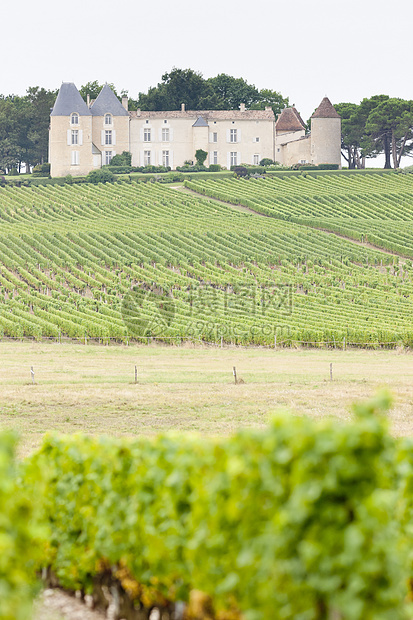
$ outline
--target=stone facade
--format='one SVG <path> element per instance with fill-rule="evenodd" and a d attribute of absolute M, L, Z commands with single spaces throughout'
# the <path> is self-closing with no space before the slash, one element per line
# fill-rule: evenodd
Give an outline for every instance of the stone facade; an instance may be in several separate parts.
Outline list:
<path fill-rule="evenodd" d="M 197 111 L 185 110 L 184 104 L 179 111 L 128 111 L 126 99 L 120 103 L 108 85 L 104 87 L 95 101 L 84 103 L 74 83 L 63 83 L 51 113 L 49 141 L 49 158 L 52 176 L 82 175 L 109 163 L 114 155 L 127 151 L 132 154 L 132 166 L 161 165 L 174 169 L 188 161 L 195 161 L 195 150 L 202 149 L 208 153 L 206 164 L 218 164 L 228 169 L 233 165 L 256 165 L 266 157 L 288 166 L 299 163 L 341 163 L 341 119 L 326 97 L 311 118 L 311 134 L 306 134 L 305 125 L 295 107 L 285 108 L 276 120 L 271 107 L 264 110 L 246 110 L 242 104 L 240 110 L 220 111 L 207 110 Z"/>

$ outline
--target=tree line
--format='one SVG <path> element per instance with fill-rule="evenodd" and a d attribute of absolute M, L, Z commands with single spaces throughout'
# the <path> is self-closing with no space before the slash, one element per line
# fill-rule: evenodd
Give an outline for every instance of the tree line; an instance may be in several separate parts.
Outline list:
<path fill-rule="evenodd" d="M 25 96 L 5 95 L 0 95 L 0 170 L 9 171 L 15 168 L 20 171 L 22 164 L 26 164 L 26 169 L 48 160 L 48 134 L 50 111 L 54 104 L 58 91 L 52 91 L 37 87 L 29 87 Z"/>
<path fill-rule="evenodd" d="M 380 154 L 384 154 L 385 158 L 384 168 L 399 168 L 402 156 L 412 156 L 413 146 L 413 101 L 399 98 L 391 98 L 386 95 L 376 95 L 369 98 L 364 98 L 359 104 L 351 103 L 336 103 L 335 108 L 342 118 L 342 154 L 347 163 L 349 168 L 364 168 L 366 158 L 373 158 Z"/>
<path fill-rule="evenodd" d="M 413 102 L 384 95 L 364 99 L 359 103 L 338 103 L 334 106 L 342 118 L 342 154 L 349 168 L 365 168 L 365 159 L 385 154 L 385 168 L 399 168 L 402 156 L 410 155 L 413 150 Z M 217 109 L 239 109 L 242 102 L 249 109 L 263 109 L 271 107 L 276 117 L 289 103 L 289 99 L 276 90 L 257 88 L 243 79 L 224 74 L 205 79 L 200 72 L 189 69 L 173 68 L 169 73 L 165 73 L 157 85 L 139 93 L 137 99 L 129 99 L 129 110 L 178 110 L 184 102 L 186 109 L 197 110 Z M 54 104 L 58 91 L 45 89 L 37 86 L 29 88 L 25 96 L 0 95 L 0 170 L 9 171 L 15 167 L 19 172 L 23 164 L 29 169 L 48 160 L 48 134 L 50 111 Z M 84 99 L 96 99 L 103 85 L 96 81 L 90 81 L 78 89 Z M 119 94 L 114 84 L 110 85 L 119 99 L 128 92 L 122 90 Z"/>

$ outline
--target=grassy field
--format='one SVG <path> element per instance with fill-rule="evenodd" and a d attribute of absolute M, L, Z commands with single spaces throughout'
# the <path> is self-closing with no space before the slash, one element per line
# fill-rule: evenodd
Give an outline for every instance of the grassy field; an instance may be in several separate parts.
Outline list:
<path fill-rule="evenodd" d="M 169 348 L 158 346 L 103 346 L 2 341 L 0 345 L 0 429 L 13 428 L 20 433 L 20 455 L 25 456 L 38 446 L 46 432 L 105 434 L 121 436 L 151 435 L 155 433 L 175 430 L 201 433 L 207 435 L 226 435 L 240 428 L 255 428 L 265 426 L 275 411 L 283 410 L 295 415 L 307 415 L 318 418 L 329 416 L 345 419 L 351 418 L 351 403 L 374 394 L 381 386 L 388 386 L 396 399 L 391 414 L 392 432 L 397 435 L 407 435 L 413 433 L 413 355 L 402 351 L 320 350 L 278 350 L 259 348 Z M 234 384 L 233 365 L 244 383 Z M 134 382 L 135 364 L 138 369 L 138 384 Z M 330 382 L 330 363 L 333 363 L 333 380 Z M 36 383 L 32 385 L 31 366 Z"/>

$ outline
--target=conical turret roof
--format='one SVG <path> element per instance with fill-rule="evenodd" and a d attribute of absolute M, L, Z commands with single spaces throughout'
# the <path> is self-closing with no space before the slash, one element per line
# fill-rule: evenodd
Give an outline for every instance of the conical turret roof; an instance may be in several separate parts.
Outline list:
<path fill-rule="evenodd" d="M 51 116 L 69 116 L 73 113 L 77 113 L 81 116 L 89 116 L 91 113 L 88 107 L 82 98 L 74 83 L 70 82 L 63 82 L 61 86 L 53 108 L 51 112 Z"/>
<path fill-rule="evenodd" d="M 201 116 L 198 116 L 197 120 L 196 121 L 192 126 L 195 127 L 207 127 L 209 126 L 205 119 Z"/>
<path fill-rule="evenodd" d="M 329 97 L 324 97 L 322 101 L 316 110 L 313 114 L 311 118 L 341 118 L 328 98 Z"/>
<path fill-rule="evenodd" d="M 289 107 L 283 109 L 278 117 L 275 127 L 277 132 L 290 132 L 299 131 L 305 129 L 305 125 L 298 112 L 295 107 Z"/>
<path fill-rule="evenodd" d="M 127 110 L 122 105 L 108 84 L 105 84 L 90 109 L 93 116 L 103 116 L 108 113 L 114 116 L 128 116 L 129 114 Z"/>

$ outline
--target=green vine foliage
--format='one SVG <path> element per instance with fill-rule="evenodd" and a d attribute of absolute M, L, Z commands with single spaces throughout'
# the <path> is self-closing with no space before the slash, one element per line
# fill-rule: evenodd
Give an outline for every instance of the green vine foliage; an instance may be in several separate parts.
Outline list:
<path fill-rule="evenodd" d="M 1 620 L 29 620 L 32 616 L 32 600 L 39 588 L 39 583 L 36 578 L 36 568 L 39 564 L 43 551 L 46 530 L 41 527 L 39 508 L 36 504 L 35 497 L 30 489 L 22 489 L 20 475 L 15 458 L 15 450 L 16 436 L 3 433 L 0 437 L 0 616 Z"/>
<path fill-rule="evenodd" d="M 55 572 L 64 587 L 92 591 L 103 570 L 121 581 L 138 605 L 163 605 L 190 598 L 190 591 L 199 590 L 212 598 L 217 619 L 235 609 L 246 620 L 294 618 L 315 619 L 338 617 L 352 620 L 404 618 L 409 571 L 405 552 L 406 542 L 411 546 L 411 532 L 403 533 L 395 514 L 407 514 L 400 500 L 395 469 L 396 441 L 389 436 L 383 415 L 390 402 L 385 394 L 371 402 L 356 408 L 356 422 L 346 424 L 330 421 L 316 422 L 305 418 L 277 415 L 268 430 L 242 433 L 221 441 L 169 436 L 140 440 L 94 439 L 80 436 L 69 438 L 50 437 L 28 466 L 31 477 L 45 482 L 44 508 L 51 532 L 51 543 L 43 562 Z"/>
<path fill-rule="evenodd" d="M 412 317 L 413 305 L 413 252 L 411 222 L 413 175 L 403 174 L 336 175 L 331 173 L 313 177 L 305 177 L 233 179 L 187 181 L 188 193 L 156 182 L 148 184 L 129 182 L 36 187 L 0 188 L 0 330 L 6 337 L 57 338 L 61 337 L 129 342 L 134 337 L 123 317 L 124 300 L 136 284 L 146 290 L 163 289 L 174 305 L 173 321 L 161 321 L 160 307 L 149 294 L 136 317 L 148 326 L 143 338 L 153 336 L 169 343 L 187 339 L 247 345 L 288 346 L 303 343 L 313 346 L 411 347 L 413 340 Z M 243 206 L 270 217 L 235 209 L 216 200 Z M 392 255 L 393 250 L 409 260 Z"/>

